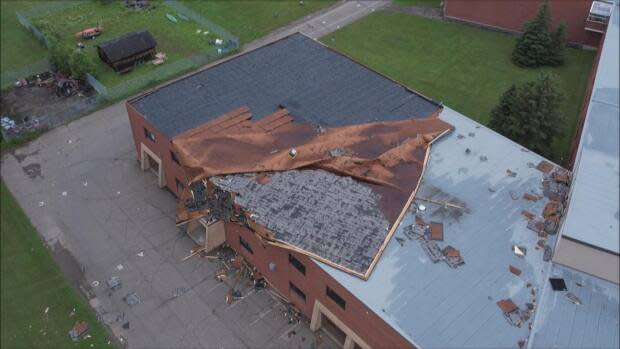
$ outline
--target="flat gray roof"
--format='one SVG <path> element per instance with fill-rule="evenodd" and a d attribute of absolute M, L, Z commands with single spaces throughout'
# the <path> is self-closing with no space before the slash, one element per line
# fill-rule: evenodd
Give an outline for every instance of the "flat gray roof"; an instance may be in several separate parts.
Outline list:
<path fill-rule="evenodd" d="M 618 285 L 554 263 L 549 277 L 564 278 L 568 290 L 564 292 L 553 291 L 548 283 L 542 294 L 531 341 L 531 348 L 620 348 L 619 333 L 619 289 Z M 578 297 L 582 304 L 578 305 L 571 302 L 567 296 L 568 291 Z"/>
<path fill-rule="evenodd" d="M 534 202 L 521 199 L 525 192 L 542 195 L 543 173 L 533 167 L 544 158 L 445 106 L 439 118 L 455 126 L 455 130 L 433 144 L 428 165 L 416 198 L 416 203 L 425 204 L 424 220 L 444 223 L 444 239 L 440 247 L 450 245 L 459 250 L 466 263 L 455 270 L 442 262 L 433 264 L 417 240 L 407 239 L 403 231 L 414 221 L 414 213 L 410 210 L 394 236 L 405 240 L 403 247 L 392 238 L 369 279 L 364 281 L 318 262 L 323 269 L 407 339 L 419 348 L 456 347 L 516 347 L 519 340 L 527 341 L 529 331 L 527 323 L 519 328 L 508 323 L 496 302 L 509 297 L 521 308 L 532 299 L 531 289 L 542 290 L 551 262 L 543 262 L 543 249 L 536 249 L 539 236 L 527 228 L 527 219 L 520 213 L 524 208 L 540 216 L 548 199 L 544 198 Z M 420 200 L 421 198 L 450 202 L 464 206 L 467 210 L 453 209 Z M 514 244 L 525 246 L 528 252 L 524 258 L 518 257 L 511 251 Z M 509 271 L 509 264 L 523 271 L 518 277 Z M 546 241 L 550 246 L 554 245 L 554 235 Z M 507 170 L 515 172 L 515 177 L 508 176 Z"/>
<path fill-rule="evenodd" d="M 596 247 L 618 254 L 620 250 L 620 198 L 620 146 L 619 75 L 619 52 L 620 48 L 619 21 L 619 7 L 616 2 L 608 27 L 599 61 L 591 99 L 588 109 L 575 163 L 568 206 L 561 232 L 563 235 Z"/>
<path fill-rule="evenodd" d="M 427 116 L 440 109 L 438 104 L 362 65 L 312 39 L 300 34 L 294 34 L 167 85 L 129 102 L 134 107 L 161 132 L 171 138 L 182 132 L 198 126 L 224 113 L 244 105 L 249 107 L 255 120 L 271 114 L 282 106 L 286 107 L 298 122 L 310 122 L 329 127 L 366 123 L 372 121 L 400 120 Z"/>

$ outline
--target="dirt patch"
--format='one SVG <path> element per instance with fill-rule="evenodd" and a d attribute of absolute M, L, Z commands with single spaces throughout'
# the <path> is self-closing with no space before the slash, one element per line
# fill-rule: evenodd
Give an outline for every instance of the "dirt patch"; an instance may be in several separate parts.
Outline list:
<path fill-rule="evenodd" d="M 95 110 L 98 103 L 97 95 L 92 90 L 68 97 L 58 96 L 54 87 L 25 87 L 23 88 L 14 88 L 2 92 L 0 98 L 0 115 L 8 117 L 12 119 L 18 124 L 38 120 L 41 126 L 39 127 L 55 127 L 70 121 Z"/>
<path fill-rule="evenodd" d="M 84 271 L 85 269 L 76 259 L 60 242 L 56 242 L 55 244 L 51 246 L 52 257 L 58 265 L 72 285 L 79 289 L 81 286 L 86 284 L 85 280 Z"/>

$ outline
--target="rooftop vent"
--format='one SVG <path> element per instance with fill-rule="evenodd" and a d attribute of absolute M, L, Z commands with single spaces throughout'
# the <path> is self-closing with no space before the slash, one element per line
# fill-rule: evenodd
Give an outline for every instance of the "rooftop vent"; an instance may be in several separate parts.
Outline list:
<path fill-rule="evenodd" d="M 551 284 L 552 289 L 555 291 L 566 291 L 567 289 L 564 279 L 560 278 L 549 278 L 549 280 Z"/>
<path fill-rule="evenodd" d="M 588 17 L 586 23 L 585 30 L 603 33 L 611 15 L 613 7 L 613 2 L 602 0 L 596 0 L 592 2 L 592 3 Z"/>

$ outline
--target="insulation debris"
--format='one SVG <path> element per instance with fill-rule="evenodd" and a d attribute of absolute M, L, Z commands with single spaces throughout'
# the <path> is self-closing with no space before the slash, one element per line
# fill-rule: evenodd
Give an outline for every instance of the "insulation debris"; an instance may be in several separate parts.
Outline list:
<path fill-rule="evenodd" d="M 408 238 L 413 239 L 425 239 L 429 234 L 430 227 L 423 222 L 419 223 L 413 224 L 407 228 L 404 229 L 404 233 Z"/>
<path fill-rule="evenodd" d="M 509 268 L 510 272 L 517 276 L 520 276 L 522 272 L 520 269 L 511 265 L 509 265 Z"/>
<path fill-rule="evenodd" d="M 435 263 L 436 263 L 442 260 L 443 260 L 443 255 L 441 250 L 437 244 L 437 243 L 433 241 L 423 240 L 419 240 L 422 248 L 427 254 L 434 264 Z"/>

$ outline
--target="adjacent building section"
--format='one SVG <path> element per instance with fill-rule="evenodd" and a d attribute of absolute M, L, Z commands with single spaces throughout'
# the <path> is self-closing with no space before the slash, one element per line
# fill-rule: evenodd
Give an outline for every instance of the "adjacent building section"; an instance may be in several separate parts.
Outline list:
<path fill-rule="evenodd" d="M 600 54 L 595 78 L 577 151 L 566 217 L 561 229 L 561 235 L 554 261 L 605 279 L 618 283 L 620 272 L 620 232 L 620 204 L 618 200 L 620 193 L 620 119 L 619 100 L 620 96 L 619 65 L 620 36 L 619 31 L 619 8 L 616 3 L 605 37 Z"/>
<path fill-rule="evenodd" d="M 543 0 L 522 0 L 500 1 L 474 0 L 444 0 L 444 16 L 447 18 L 512 32 L 518 32 L 522 30 L 523 24 L 534 18 Z M 612 6 L 611 1 L 601 0 L 549 0 L 554 27 L 564 20 L 567 26 L 567 38 L 570 43 L 597 48 L 605 29 L 609 15 L 608 9 Z"/>

